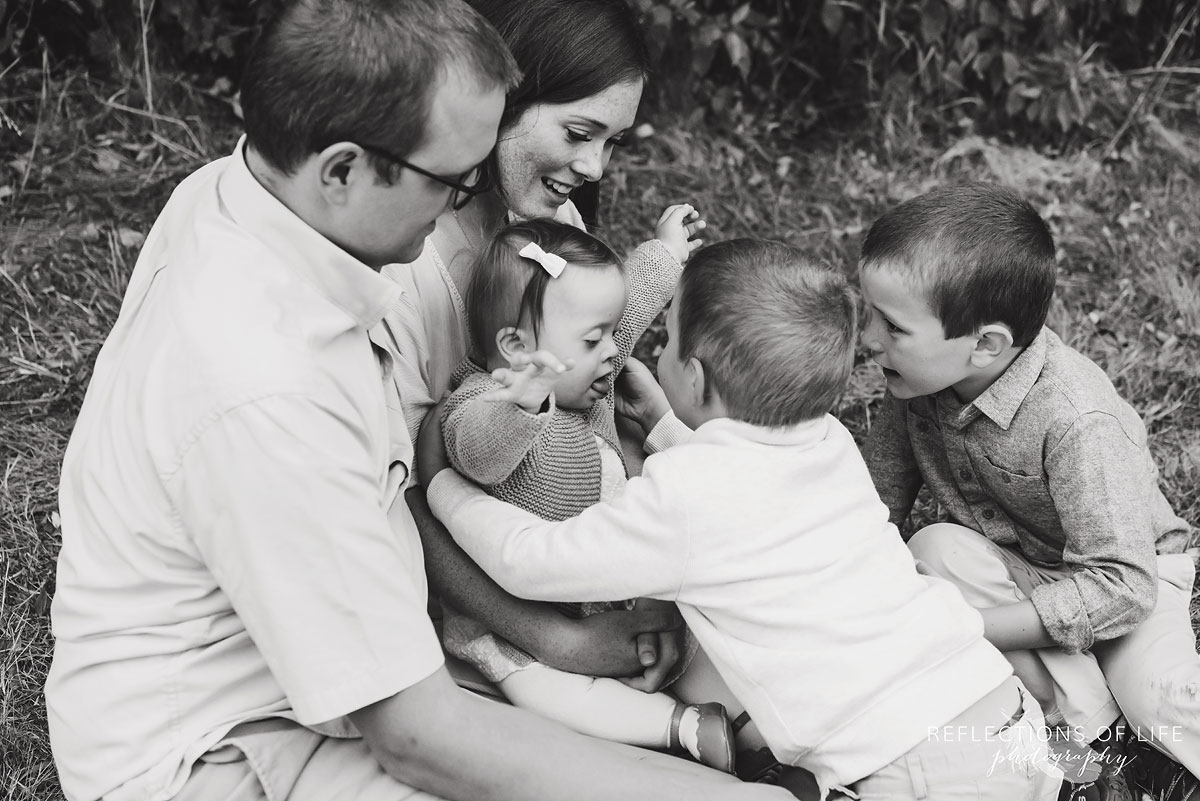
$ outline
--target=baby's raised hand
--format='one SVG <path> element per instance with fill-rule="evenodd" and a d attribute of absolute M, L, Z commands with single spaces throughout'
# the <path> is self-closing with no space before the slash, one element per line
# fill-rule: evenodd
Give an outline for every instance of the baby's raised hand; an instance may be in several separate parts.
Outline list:
<path fill-rule="evenodd" d="M 502 386 L 481 396 L 485 401 L 514 403 L 530 413 L 537 414 L 553 390 L 560 376 L 574 367 L 574 360 L 561 361 L 549 351 L 538 350 L 531 353 L 517 352 L 509 359 L 510 367 L 495 369 L 491 375 Z"/>
<path fill-rule="evenodd" d="M 706 227 L 706 223 L 700 216 L 699 212 L 689 204 L 678 204 L 670 206 L 662 213 L 656 227 L 656 238 L 660 240 L 680 263 L 685 263 L 692 252 L 704 243 L 698 237 L 700 232 Z"/>

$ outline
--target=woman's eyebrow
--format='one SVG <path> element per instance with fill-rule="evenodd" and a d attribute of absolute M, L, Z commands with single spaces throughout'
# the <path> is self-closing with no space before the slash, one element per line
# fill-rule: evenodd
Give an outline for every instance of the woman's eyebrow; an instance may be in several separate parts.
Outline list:
<path fill-rule="evenodd" d="M 610 126 L 606 123 L 597 119 L 584 116 L 579 116 L 576 120 L 597 129 L 607 130 Z M 629 128 L 623 128 L 618 131 L 619 134 L 629 130 Z"/>

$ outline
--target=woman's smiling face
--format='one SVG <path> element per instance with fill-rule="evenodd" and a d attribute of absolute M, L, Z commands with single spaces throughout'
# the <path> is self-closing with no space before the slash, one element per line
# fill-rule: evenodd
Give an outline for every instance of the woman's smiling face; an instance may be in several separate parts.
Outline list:
<path fill-rule="evenodd" d="M 509 210 L 518 218 L 552 217 L 574 189 L 586 181 L 598 181 L 603 174 L 612 152 L 633 125 L 643 89 L 643 81 L 639 79 L 615 84 L 598 93 L 576 101 L 559 104 L 535 104 L 501 132 L 496 146 L 500 190 Z"/>

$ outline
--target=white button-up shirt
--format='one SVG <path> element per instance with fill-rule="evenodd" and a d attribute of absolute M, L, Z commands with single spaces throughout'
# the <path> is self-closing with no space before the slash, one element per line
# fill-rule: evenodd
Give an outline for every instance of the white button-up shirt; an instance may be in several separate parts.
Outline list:
<path fill-rule="evenodd" d="M 307 725 L 330 721 L 413 685 L 442 665 L 442 653 L 426 612 L 426 588 L 419 537 L 401 496 L 413 453 L 390 376 L 391 360 L 371 343 L 367 333 L 400 298 L 397 286 L 328 241 L 288 210 L 250 175 L 240 144 L 233 155 L 205 166 L 180 184 L 147 238 L 113 330 L 102 350 L 64 461 L 60 498 L 63 537 L 52 616 L 56 645 L 46 693 L 52 747 L 64 789 L 69 799 L 159 799 L 175 794 L 196 758 L 239 722 L 270 716 L 287 716 Z"/>

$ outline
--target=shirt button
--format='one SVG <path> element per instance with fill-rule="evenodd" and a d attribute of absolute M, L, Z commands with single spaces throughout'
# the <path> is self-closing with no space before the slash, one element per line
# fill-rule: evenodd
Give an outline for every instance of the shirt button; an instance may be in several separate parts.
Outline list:
<path fill-rule="evenodd" d="M 985 519 L 990 520 L 994 518 L 995 514 L 994 510 L 990 508 L 987 508 L 983 510 L 982 514 Z"/>
<path fill-rule="evenodd" d="M 1002 481 L 1007 484 L 1012 482 L 1010 481 L 1012 481 L 1011 477 L 1006 474 L 1002 474 Z"/>
<path fill-rule="evenodd" d="M 972 478 L 972 472 L 966 469 L 962 469 L 959 474 L 960 479 L 964 481 L 970 481 Z"/>

